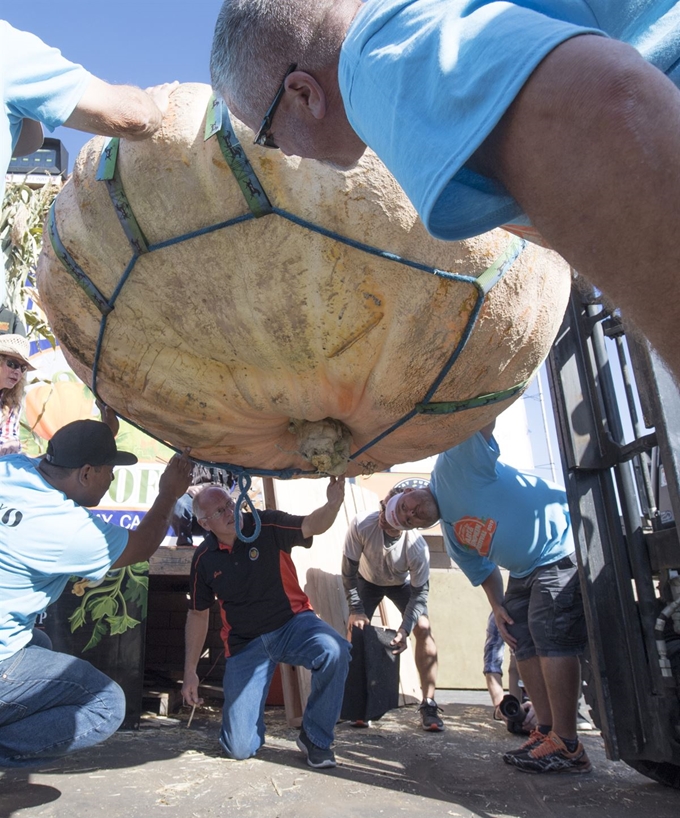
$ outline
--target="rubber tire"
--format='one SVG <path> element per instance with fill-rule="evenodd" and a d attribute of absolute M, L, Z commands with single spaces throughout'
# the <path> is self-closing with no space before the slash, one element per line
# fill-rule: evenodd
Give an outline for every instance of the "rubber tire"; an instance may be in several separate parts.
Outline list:
<path fill-rule="evenodd" d="M 627 760 L 621 759 L 626 764 L 643 775 L 659 783 L 680 790 L 680 767 L 670 762 L 659 762 L 642 759 Z M 601 728 L 601 722 L 598 703 L 593 684 L 589 684 L 592 678 L 591 668 L 587 653 L 582 658 L 581 664 L 582 676 L 586 684 L 584 691 L 585 699 L 590 708 L 592 720 L 597 728 Z"/>
<path fill-rule="evenodd" d="M 680 766 L 669 762 L 658 762 L 641 759 L 631 760 L 622 759 L 626 764 L 645 776 L 659 783 L 672 788 L 680 789 Z"/>

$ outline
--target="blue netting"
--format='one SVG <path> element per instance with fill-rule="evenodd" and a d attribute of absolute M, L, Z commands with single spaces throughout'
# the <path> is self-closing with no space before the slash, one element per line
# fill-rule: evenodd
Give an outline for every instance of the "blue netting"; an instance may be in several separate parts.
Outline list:
<path fill-rule="evenodd" d="M 211 102 L 206 128 L 206 138 L 217 136 L 222 151 L 251 209 L 249 213 L 154 244 L 148 244 L 135 218 L 117 174 L 118 140 L 111 140 L 104 146 L 97 178 L 106 183 L 116 212 L 132 250 L 131 258 L 110 298 L 104 296 L 74 260 L 59 237 L 55 215 L 56 199 L 52 206 L 48 223 L 48 232 L 55 253 L 67 270 L 93 301 L 102 314 L 93 363 L 91 389 L 98 399 L 97 378 L 108 317 L 115 307 L 116 301 L 141 256 L 263 216 L 283 218 L 302 228 L 322 235 L 363 252 L 448 280 L 472 285 L 476 290 L 476 299 L 465 328 L 455 348 L 422 399 L 407 413 L 368 443 L 349 457 L 353 461 L 419 413 L 450 413 L 507 399 L 522 390 L 526 384 L 522 382 L 509 390 L 468 400 L 433 404 L 433 396 L 465 348 L 474 329 L 486 295 L 512 265 L 526 246 L 524 239 L 512 238 L 502 256 L 487 270 L 478 277 L 467 276 L 441 270 L 352 239 L 271 205 L 233 131 L 226 106 Z M 236 511 L 237 536 L 244 542 L 253 542 L 260 534 L 260 519 L 248 494 L 252 476 L 264 476 L 285 479 L 302 476 L 319 476 L 317 469 L 306 470 L 297 468 L 274 470 L 245 467 L 239 464 L 196 461 L 205 465 L 219 467 L 232 472 L 237 479 L 239 492 Z M 250 507 L 255 519 L 255 531 L 251 537 L 244 536 L 240 524 L 240 511 L 244 505 Z M 132 421 L 125 418 L 133 426 L 162 443 L 167 443 Z"/>

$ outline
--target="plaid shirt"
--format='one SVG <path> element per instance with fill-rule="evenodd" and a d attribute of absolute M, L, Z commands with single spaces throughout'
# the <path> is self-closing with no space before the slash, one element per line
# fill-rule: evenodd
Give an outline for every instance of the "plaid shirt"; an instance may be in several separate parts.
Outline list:
<path fill-rule="evenodd" d="M 4 455 L 12 453 L 18 453 L 21 449 L 20 434 L 19 430 L 20 426 L 20 412 L 19 408 L 15 408 L 6 413 L 3 411 L 0 423 L 0 455 Z"/>

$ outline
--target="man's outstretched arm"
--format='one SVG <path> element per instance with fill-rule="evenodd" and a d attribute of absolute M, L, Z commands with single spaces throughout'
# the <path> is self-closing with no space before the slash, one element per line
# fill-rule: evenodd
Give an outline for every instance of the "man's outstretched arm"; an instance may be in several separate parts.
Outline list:
<path fill-rule="evenodd" d="M 517 200 L 548 244 L 597 286 L 642 330 L 676 373 L 680 376 L 680 335 L 676 332 L 680 291 L 680 251 L 677 240 L 677 208 L 680 197 L 680 92 L 662 73 L 644 61 L 629 45 L 587 34 L 566 41 L 544 58 L 493 132 L 474 156 L 473 165 L 487 175 L 499 179 Z"/>
<path fill-rule="evenodd" d="M 344 477 L 331 477 L 327 490 L 327 503 L 305 517 L 301 527 L 302 535 L 306 538 L 324 533 L 333 525 L 344 499 L 345 484 Z"/>
<path fill-rule="evenodd" d="M 67 127 L 91 133 L 107 136 L 119 136 L 134 140 L 139 140 L 147 138 L 160 128 L 163 117 L 167 109 L 170 95 L 179 84 L 175 81 L 144 90 L 131 86 L 109 84 L 93 76 L 90 83 L 73 111 L 64 124 Z"/>

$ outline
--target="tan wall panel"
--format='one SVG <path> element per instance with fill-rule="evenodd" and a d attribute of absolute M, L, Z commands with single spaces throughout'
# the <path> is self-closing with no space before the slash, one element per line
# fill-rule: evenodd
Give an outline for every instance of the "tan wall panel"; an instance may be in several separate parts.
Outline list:
<path fill-rule="evenodd" d="M 459 689 L 487 689 L 483 671 L 483 652 L 487 621 L 490 609 L 485 593 L 481 587 L 474 587 L 459 569 L 444 570 L 432 569 L 430 578 L 429 609 L 432 632 L 438 648 L 439 666 L 437 687 Z M 504 665 L 504 683 L 507 683 L 507 669 L 510 651 L 506 650 Z"/>

